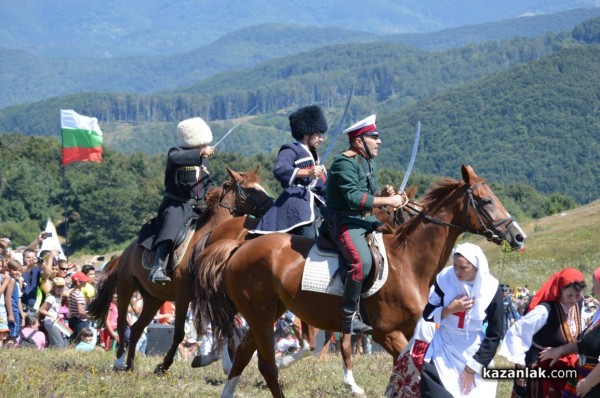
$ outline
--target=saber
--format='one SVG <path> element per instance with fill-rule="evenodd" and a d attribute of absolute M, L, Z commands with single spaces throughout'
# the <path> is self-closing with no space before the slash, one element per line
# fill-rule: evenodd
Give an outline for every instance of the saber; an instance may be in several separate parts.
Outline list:
<path fill-rule="evenodd" d="M 408 167 L 400 187 L 399 192 L 403 192 L 405 188 L 412 170 L 418 149 L 419 141 L 420 137 L 421 123 L 422 122 L 418 121 L 416 131 L 415 139 L 411 156 Z"/>
<path fill-rule="evenodd" d="M 230 135 L 242 122 L 241 121 L 236 124 L 220 139 L 218 141 L 213 147 L 216 147 Z M 256 106 L 246 113 L 246 116 L 251 114 L 258 106 L 257 104 Z"/>
<path fill-rule="evenodd" d="M 352 84 L 350 93 L 341 119 L 333 135 L 330 143 L 323 156 L 320 160 L 320 164 L 324 164 L 326 160 L 329 156 L 333 148 L 338 137 L 342 130 L 344 121 L 353 95 L 354 88 L 353 84 Z"/>

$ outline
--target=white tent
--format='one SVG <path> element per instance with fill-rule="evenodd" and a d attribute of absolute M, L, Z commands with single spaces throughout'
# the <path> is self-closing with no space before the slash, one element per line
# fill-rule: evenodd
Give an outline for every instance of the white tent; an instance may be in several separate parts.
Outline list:
<path fill-rule="evenodd" d="M 54 250 L 54 249 L 58 250 L 60 259 L 67 259 L 62 249 L 62 247 L 59 241 L 55 225 L 54 225 L 49 217 L 44 231 L 46 233 L 46 237 L 43 241 L 40 249 L 40 253 L 45 250 Z"/>

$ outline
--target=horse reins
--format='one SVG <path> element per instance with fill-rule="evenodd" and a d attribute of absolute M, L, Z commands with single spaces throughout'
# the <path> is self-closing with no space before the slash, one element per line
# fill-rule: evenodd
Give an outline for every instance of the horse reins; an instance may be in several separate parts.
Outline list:
<path fill-rule="evenodd" d="M 231 214 L 238 215 L 238 211 L 243 211 L 243 202 L 249 203 L 252 207 L 250 214 L 254 216 L 260 216 L 263 211 L 266 203 L 270 201 L 270 198 L 267 196 L 262 202 L 258 203 L 254 200 L 252 196 L 248 196 L 245 191 L 237 181 L 235 181 L 228 185 L 222 192 L 218 202 L 219 206 L 229 210 Z M 235 205 L 232 207 L 223 203 L 223 201 L 226 195 L 232 188 L 232 186 L 235 190 Z"/>
<path fill-rule="evenodd" d="M 430 222 L 443 226 L 448 226 L 462 231 L 484 236 L 488 241 L 499 240 L 503 240 L 505 235 L 499 236 L 485 224 L 481 216 L 482 213 L 489 224 L 495 229 L 499 226 L 506 223 L 509 225 L 515 220 L 510 216 L 495 223 L 488 214 L 482 209 L 478 205 L 473 196 L 473 192 L 481 185 L 486 184 L 482 181 L 476 184 L 472 187 L 468 187 L 465 183 L 467 199 L 467 205 L 465 211 L 466 218 L 465 221 L 465 226 L 461 226 L 434 218 L 428 214 L 411 206 L 405 206 L 416 212 Z M 475 230 L 476 231 L 470 230 L 467 226 L 470 210 L 472 207 L 483 231 Z"/>

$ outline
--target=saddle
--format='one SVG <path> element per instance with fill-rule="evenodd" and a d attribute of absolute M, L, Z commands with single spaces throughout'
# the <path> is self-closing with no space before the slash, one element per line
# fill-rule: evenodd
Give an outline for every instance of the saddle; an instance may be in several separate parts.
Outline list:
<path fill-rule="evenodd" d="M 372 267 L 371 271 L 364 281 L 362 292 L 367 292 L 373 285 L 376 279 L 382 275 L 384 263 L 384 257 L 375 242 L 375 237 L 374 233 L 368 233 L 365 237 L 367 243 L 370 250 L 372 261 Z M 317 236 L 316 244 L 319 249 L 338 253 L 339 263 L 341 269 L 343 263 L 341 254 L 335 242 L 330 237 L 328 234 L 322 233 Z M 338 268 L 342 282 L 345 283 L 346 272 L 341 272 Z"/>
<path fill-rule="evenodd" d="M 206 218 L 206 211 L 197 216 L 188 219 L 179 232 L 175 240 L 172 251 L 168 255 L 165 261 L 166 263 L 166 269 L 170 273 L 172 273 L 180 263 L 188 248 L 190 242 L 198 226 L 204 222 Z M 144 252 L 142 258 L 142 266 L 149 271 L 152 267 L 156 253 L 155 251 L 144 248 Z M 211 234 L 207 234 L 197 243 L 196 247 L 200 247 L 201 251 L 206 244 L 210 235 Z"/>

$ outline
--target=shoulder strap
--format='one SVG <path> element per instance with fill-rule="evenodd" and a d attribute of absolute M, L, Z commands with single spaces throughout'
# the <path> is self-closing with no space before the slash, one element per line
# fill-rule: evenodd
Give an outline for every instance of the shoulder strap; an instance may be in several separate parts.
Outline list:
<path fill-rule="evenodd" d="M 27 336 L 24 335 L 22 330 L 19 332 L 21 339 L 26 341 L 36 343 L 32 340 L 32 336 L 37 332 L 34 328 L 31 333 Z"/>

